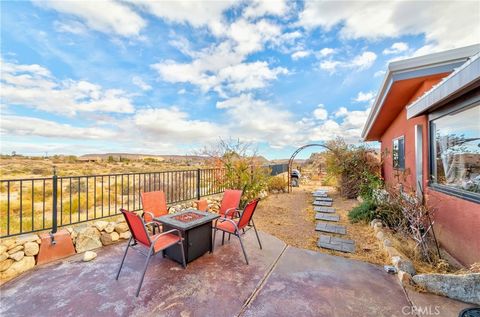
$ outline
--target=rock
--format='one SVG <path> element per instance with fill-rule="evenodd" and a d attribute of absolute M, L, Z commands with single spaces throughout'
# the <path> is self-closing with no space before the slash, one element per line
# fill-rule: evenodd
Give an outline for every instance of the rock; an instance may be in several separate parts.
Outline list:
<path fill-rule="evenodd" d="M 413 276 L 414 275 L 416 274 L 416 271 L 411 261 L 405 258 L 403 258 L 399 256 L 395 256 L 391 258 L 392 264 L 399 270 L 404 271 L 408 273 Z"/>
<path fill-rule="evenodd" d="M 39 245 L 35 242 L 26 242 L 24 246 L 24 251 L 26 256 L 33 256 L 38 254 L 39 250 Z"/>
<path fill-rule="evenodd" d="M 7 249 L 7 250 L 16 246 L 15 240 L 13 239 L 7 239 L 2 241 L 2 245 L 4 245 Z"/>
<path fill-rule="evenodd" d="M 7 260 L 0 261 L 0 272 L 2 272 L 8 269 L 15 261 L 12 259 L 5 259 Z"/>
<path fill-rule="evenodd" d="M 364 200 L 361 196 L 357 196 L 357 201 L 361 203 L 363 203 Z"/>
<path fill-rule="evenodd" d="M 10 279 L 34 267 L 35 265 L 35 258 L 32 256 L 26 256 L 28 257 L 23 257 L 23 259 L 17 262 L 12 263 L 10 267 L 6 270 L 0 273 L 0 280 L 3 280 Z"/>
<path fill-rule="evenodd" d="M 8 251 L 9 254 L 15 253 L 24 249 L 24 246 L 22 245 L 17 245 L 17 246 L 9 250 Z"/>
<path fill-rule="evenodd" d="M 380 223 L 381 225 L 381 221 L 378 219 L 374 219 L 370 222 L 370 226 L 373 227 L 375 227 L 373 226 L 377 223 Z"/>
<path fill-rule="evenodd" d="M 383 246 L 386 247 L 392 247 L 392 243 L 390 239 L 386 238 L 383 240 Z"/>
<path fill-rule="evenodd" d="M 413 281 L 430 292 L 452 298 L 458 300 L 474 304 L 480 305 L 480 273 L 472 273 L 470 274 L 463 274 L 459 275 L 449 274 L 420 274 L 412 277 Z"/>
<path fill-rule="evenodd" d="M 0 262 L 6 260 L 9 256 L 10 255 L 6 252 L 2 253 L 0 253 Z"/>
<path fill-rule="evenodd" d="M 36 234 L 25 234 L 27 235 L 22 235 L 17 238 L 16 245 L 22 245 L 28 242 L 34 242 L 38 240 L 39 238 L 40 237 Z"/>
<path fill-rule="evenodd" d="M 379 230 L 376 234 L 376 238 L 381 241 L 384 239 L 384 232 L 381 230 Z"/>
<path fill-rule="evenodd" d="M 100 234 L 98 230 L 94 227 L 87 227 L 79 233 L 77 239 L 76 237 L 75 246 L 77 253 L 81 253 L 98 248 L 102 246 L 102 242 L 100 240 Z"/>
<path fill-rule="evenodd" d="M 119 234 L 119 238 L 124 239 L 128 239 L 132 236 L 131 235 L 130 231 L 127 231 Z"/>
<path fill-rule="evenodd" d="M 96 258 L 97 256 L 97 254 L 95 252 L 91 251 L 87 251 L 84 253 L 83 260 L 85 262 L 87 262 L 92 260 Z"/>
<path fill-rule="evenodd" d="M 120 234 L 121 233 L 128 231 L 129 229 L 128 225 L 125 223 L 118 223 L 115 227 L 115 231 Z"/>
<path fill-rule="evenodd" d="M 0 254 L 7 252 L 8 248 L 4 245 L 0 245 Z"/>
<path fill-rule="evenodd" d="M 376 233 L 382 229 L 382 224 L 377 222 L 377 223 L 374 224 L 373 229 L 374 227 L 374 232 Z"/>
<path fill-rule="evenodd" d="M 115 223 L 113 222 L 109 222 L 107 226 L 104 229 L 104 231 L 108 233 L 112 233 L 114 231 L 115 227 Z"/>
<path fill-rule="evenodd" d="M 16 261 L 19 261 L 23 259 L 25 255 L 26 254 L 22 251 L 18 251 L 18 252 L 13 253 L 9 255 L 10 258 Z"/>
<path fill-rule="evenodd" d="M 94 224 L 94 225 L 99 231 L 103 231 L 108 224 L 108 222 L 106 221 L 96 221 Z"/>
<path fill-rule="evenodd" d="M 103 232 L 102 231 L 100 239 L 103 245 L 109 245 L 113 243 L 118 240 L 119 240 L 119 234 L 116 232 L 109 233 Z"/>
<path fill-rule="evenodd" d="M 405 286 L 410 285 L 412 280 L 412 276 L 407 272 L 405 272 L 401 270 L 399 270 L 397 274 L 397 276 L 400 282 Z"/>
<path fill-rule="evenodd" d="M 387 252 L 390 257 L 398 256 L 401 257 L 403 256 L 396 248 L 392 247 L 387 247 L 385 248 Z"/>

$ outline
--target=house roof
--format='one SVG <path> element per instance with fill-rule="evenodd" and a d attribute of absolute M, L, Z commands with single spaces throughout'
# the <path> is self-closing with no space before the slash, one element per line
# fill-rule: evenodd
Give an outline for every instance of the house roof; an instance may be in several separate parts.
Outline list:
<path fill-rule="evenodd" d="M 419 98 L 410 104 L 407 108 L 407 119 L 420 115 L 428 111 L 440 106 L 449 100 L 455 97 L 459 92 L 473 89 L 480 86 L 480 52 L 473 56 L 459 68 L 446 77 L 437 85 L 424 94 Z"/>
<path fill-rule="evenodd" d="M 387 72 L 368 117 L 362 132 L 362 138 L 367 141 L 379 140 L 383 133 L 397 116 L 407 105 L 424 93 L 451 73 L 457 68 L 461 66 L 472 56 L 480 51 L 480 44 L 469 46 L 437 53 L 391 62 L 388 66 Z"/>

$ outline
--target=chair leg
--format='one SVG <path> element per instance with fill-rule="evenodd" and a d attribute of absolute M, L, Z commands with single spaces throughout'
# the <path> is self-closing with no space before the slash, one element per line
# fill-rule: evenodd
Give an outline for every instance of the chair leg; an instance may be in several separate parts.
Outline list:
<path fill-rule="evenodd" d="M 242 239 L 240 235 L 240 233 L 238 233 L 237 236 L 239 239 L 242 250 L 246 261 L 246 264 L 249 265 L 249 263 L 245 249 L 243 243 Z"/>
<path fill-rule="evenodd" d="M 257 240 L 259 244 L 260 249 L 262 249 L 262 245 L 260 239 L 255 225 L 253 221 L 253 218 L 251 221 L 257 238 Z"/>
<path fill-rule="evenodd" d="M 223 232 L 222 237 L 222 247 L 224 244 L 225 236 L 225 232 Z"/>
<path fill-rule="evenodd" d="M 180 250 L 181 248 L 182 260 L 183 268 L 185 269 L 187 265 L 186 262 L 185 255 L 184 246 L 183 248 L 183 243 L 181 240 L 179 243 Z"/>
<path fill-rule="evenodd" d="M 216 237 L 217 229 L 214 228 L 212 243 L 212 246 L 211 250 L 212 248 L 212 253 L 213 253 L 215 245 L 215 241 Z"/>
<path fill-rule="evenodd" d="M 138 297 L 141 287 L 143 283 L 144 278 L 148 265 L 149 262 L 152 254 L 153 246 L 149 248 L 149 250 L 146 261 L 145 262 L 144 268 L 141 279 L 140 280 L 139 284 L 137 288 L 136 295 L 136 297 Z"/>
<path fill-rule="evenodd" d="M 120 273 L 121 270 L 123 266 L 128 250 L 130 246 L 131 240 L 132 242 L 133 237 L 130 237 L 129 242 L 128 240 L 127 246 L 124 253 L 122 260 L 120 265 L 116 276 L 116 280 L 118 280 Z"/>

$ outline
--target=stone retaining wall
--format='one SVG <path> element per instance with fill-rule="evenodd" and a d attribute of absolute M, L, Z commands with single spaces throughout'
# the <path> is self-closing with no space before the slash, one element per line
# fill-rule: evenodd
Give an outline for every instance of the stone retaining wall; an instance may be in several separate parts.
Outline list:
<path fill-rule="evenodd" d="M 108 245 L 129 239 L 131 235 L 127 224 L 122 216 L 117 216 L 114 221 L 99 220 L 72 226 L 64 227 L 70 234 L 74 246 L 77 253 L 82 253 L 89 251 Z M 0 240 L 0 285 L 13 278 L 33 268 L 36 264 L 36 257 L 39 251 L 39 247 L 41 240 L 37 234 L 28 234 Z M 217 195 L 207 198 L 210 211 L 218 212 L 222 195 Z M 184 203 L 172 206 L 169 213 L 174 213 L 188 208 L 195 207 L 194 201 L 189 201 Z"/>
<path fill-rule="evenodd" d="M 480 273 L 462 274 L 417 274 L 413 263 L 409 258 L 393 247 L 391 241 L 386 235 L 381 220 L 375 219 L 369 224 L 374 228 L 375 235 L 381 245 L 389 256 L 391 263 L 397 268 L 397 276 L 402 285 L 407 287 L 413 283 L 432 293 L 444 296 L 466 302 L 480 305 Z"/>

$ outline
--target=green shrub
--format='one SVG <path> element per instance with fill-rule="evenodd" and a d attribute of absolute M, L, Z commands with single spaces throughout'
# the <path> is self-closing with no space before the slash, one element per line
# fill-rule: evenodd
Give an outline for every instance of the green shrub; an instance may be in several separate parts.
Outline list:
<path fill-rule="evenodd" d="M 369 222 L 376 218 L 376 211 L 377 207 L 375 203 L 373 201 L 369 200 L 365 200 L 359 205 L 355 207 L 348 213 L 348 217 L 349 219 L 352 223 L 363 222 Z"/>
<path fill-rule="evenodd" d="M 282 176 L 272 176 L 274 177 L 270 177 L 268 181 L 268 190 L 271 191 L 275 190 L 278 191 L 283 191 L 286 189 L 287 185 L 287 180 Z"/>

